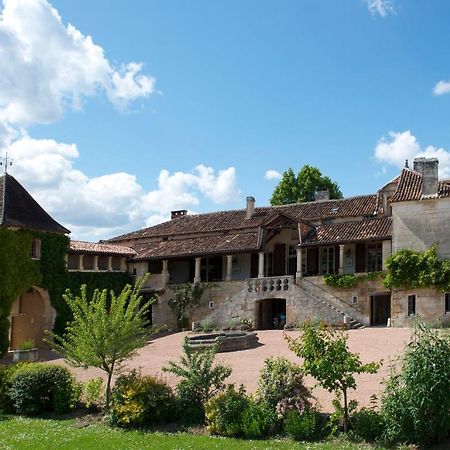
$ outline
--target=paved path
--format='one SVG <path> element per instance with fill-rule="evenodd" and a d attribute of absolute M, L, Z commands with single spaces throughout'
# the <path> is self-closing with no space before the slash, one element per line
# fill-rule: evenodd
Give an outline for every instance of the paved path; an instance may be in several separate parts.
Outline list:
<path fill-rule="evenodd" d="M 362 330 L 350 330 L 348 343 L 351 351 L 360 353 L 363 363 L 383 360 L 383 366 L 377 374 L 371 375 L 366 374 L 357 376 L 358 387 L 356 391 L 352 391 L 350 397 L 359 401 L 360 405 L 368 405 L 371 394 L 380 394 L 383 388 L 380 381 L 389 374 L 389 360 L 402 352 L 404 347 L 409 341 L 411 334 L 410 329 L 394 328 L 367 328 Z M 254 349 L 235 352 L 218 354 L 217 359 L 223 363 L 230 365 L 233 371 L 229 381 L 239 384 L 244 384 L 249 392 L 254 392 L 257 386 L 258 375 L 265 359 L 270 356 L 284 356 L 294 361 L 298 361 L 297 357 L 289 350 L 283 336 L 283 332 L 276 330 L 258 331 L 259 342 L 263 344 Z M 139 351 L 138 355 L 127 364 L 131 368 L 141 368 L 143 374 L 158 374 L 165 378 L 172 385 L 176 385 L 176 377 L 161 370 L 170 360 L 176 360 L 181 353 L 181 347 L 184 336 L 188 333 L 177 333 L 156 338 L 145 347 Z M 323 410 L 330 411 L 332 395 L 320 388 L 314 388 L 314 394 Z M 86 380 L 93 377 L 103 375 L 98 369 L 78 369 L 72 369 L 80 380 Z M 63 360 L 50 353 L 41 355 L 52 362 L 65 364 Z M 307 378 L 306 382 L 311 388 L 315 384 L 313 379 Z M 299 332 L 287 332 L 290 336 L 297 337 Z"/>

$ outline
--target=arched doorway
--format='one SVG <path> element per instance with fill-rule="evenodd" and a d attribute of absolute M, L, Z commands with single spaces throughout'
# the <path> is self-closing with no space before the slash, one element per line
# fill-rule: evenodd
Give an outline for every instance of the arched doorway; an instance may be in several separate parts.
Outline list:
<path fill-rule="evenodd" d="M 272 298 L 268 299 L 258 300 L 256 303 L 256 329 L 264 330 L 265 329 L 283 329 L 286 322 L 286 300 L 279 298 Z"/>
<path fill-rule="evenodd" d="M 14 349 L 18 348 L 23 341 L 32 339 L 38 347 L 42 346 L 46 321 L 46 303 L 40 292 L 36 288 L 31 288 L 23 294 L 14 304 L 11 317 L 11 329 L 10 348 Z"/>

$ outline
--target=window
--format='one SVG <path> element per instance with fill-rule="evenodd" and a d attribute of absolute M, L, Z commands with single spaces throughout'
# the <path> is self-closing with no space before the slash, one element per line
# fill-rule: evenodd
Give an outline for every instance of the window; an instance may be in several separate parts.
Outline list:
<path fill-rule="evenodd" d="M 335 271 L 335 247 L 321 247 L 319 253 L 319 259 L 320 263 L 319 267 L 320 271 L 320 274 L 333 274 Z"/>
<path fill-rule="evenodd" d="M 41 243 L 40 239 L 33 239 L 30 251 L 30 256 L 32 259 L 39 260 L 41 257 Z"/>
<path fill-rule="evenodd" d="M 214 309 L 215 306 L 214 301 L 209 301 L 208 304 L 209 309 Z"/>
<path fill-rule="evenodd" d="M 445 313 L 450 313 L 450 293 L 445 293 Z"/>
<path fill-rule="evenodd" d="M 416 295 L 414 294 L 412 295 L 408 295 L 408 316 L 415 315 L 416 313 Z"/>
<path fill-rule="evenodd" d="M 358 304 L 358 295 L 357 297 L 356 295 L 352 297 L 352 304 Z"/>
<path fill-rule="evenodd" d="M 273 253 L 267 253 L 265 254 L 264 263 L 264 267 L 265 265 L 264 272 L 268 278 L 269 277 L 273 275 Z"/>
<path fill-rule="evenodd" d="M 296 245 L 289 245 L 288 247 L 287 260 L 287 275 L 294 275 L 296 274 L 297 266 L 297 261 L 296 257 L 297 255 L 296 251 L 297 247 Z"/>
<path fill-rule="evenodd" d="M 367 268 L 368 272 L 378 272 L 382 270 L 382 243 L 372 243 L 367 245 Z"/>

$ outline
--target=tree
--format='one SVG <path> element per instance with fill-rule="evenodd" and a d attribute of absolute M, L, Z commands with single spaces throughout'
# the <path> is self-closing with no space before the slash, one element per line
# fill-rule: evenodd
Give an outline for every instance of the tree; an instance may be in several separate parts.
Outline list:
<path fill-rule="evenodd" d="M 283 205 L 293 203 L 314 201 L 316 191 L 328 189 L 331 199 L 338 199 L 342 198 L 342 194 L 337 183 L 332 181 L 328 176 L 323 176 L 319 169 L 316 167 L 304 165 L 296 177 L 291 167 L 283 173 L 281 180 L 275 189 L 270 200 L 271 205 Z"/>
<path fill-rule="evenodd" d="M 72 294 L 68 289 L 64 296 L 74 318 L 67 326 L 65 335 L 61 336 L 50 333 L 53 347 L 72 365 L 76 367 L 96 367 L 106 372 L 107 376 L 105 399 L 105 410 L 109 409 L 112 376 L 120 369 L 124 361 L 133 356 L 137 350 L 146 344 L 148 332 L 146 327 L 148 323 L 146 316 L 152 300 L 142 304 L 142 298 L 139 294 L 140 289 L 147 278 L 143 277 L 134 286 L 126 285 L 118 297 L 112 290 L 109 294 L 107 290 L 95 290 L 91 300 L 87 300 L 86 285 L 81 286 L 79 296 Z"/>
<path fill-rule="evenodd" d="M 347 346 L 347 340 L 348 336 L 343 329 L 334 329 L 325 323 L 316 324 L 306 321 L 302 327 L 302 333 L 298 340 L 285 336 L 290 349 L 299 357 L 303 359 L 302 369 L 305 373 L 314 377 L 322 387 L 337 394 L 342 393 L 343 397 L 344 425 L 344 431 L 347 431 L 349 422 L 348 390 L 356 388 L 355 374 L 366 373 L 376 373 L 379 368 L 379 363 L 373 362 L 366 364 L 361 363 L 359 355 L 350 352 Z"/>
<path fill-rule="evenodd" d="M 168 303 L 175 315 L 180 328 L 184 328 L 188 319 L 186 315 L 188 313 L 191 315 L 200 304 L 205 288 L 203 284 L 199 283 L 191 284 L 190 282 L 176 287 L 173 297 L 169 299 Z"/>

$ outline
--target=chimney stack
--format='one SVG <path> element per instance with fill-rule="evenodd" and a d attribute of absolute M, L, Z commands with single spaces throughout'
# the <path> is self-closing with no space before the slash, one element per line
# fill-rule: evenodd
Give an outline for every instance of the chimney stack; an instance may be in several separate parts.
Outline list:
<path fill-rule="evenodd" d="M 175 211 L 171 211 L 171 218 L 172 220 L 176 218 L 177 218 L 188 215 L 187 214 L 187 210 L 173 210 Z"/>
<path fill-rule="evenodd" d="M 320 190 L 316 191 L 314 197 L 314 201 L 325 201 L 330 200 L 330 193 L 328 189 L 323 189 L 325 190 Z"/>
<path fill-rule="evenodd" d="M 418 158 L 415 158 L 413 164 L 413 169 L 422 175 L 422 196 L 430 196 L 437 195 L 438 191 L 438 166 L 439 162 L 437 158 L 429 158 L 422 157 Z"/>
<path fill-rule="evenodd" d="M 248 196 L 246 199 L 246 219 L 248 219 L 252 217 L 254 213 L 255 209 L 255 198 L 251 196 Z"/>

